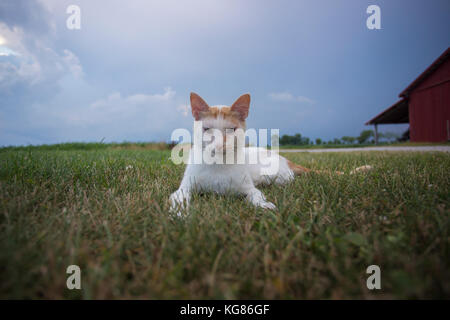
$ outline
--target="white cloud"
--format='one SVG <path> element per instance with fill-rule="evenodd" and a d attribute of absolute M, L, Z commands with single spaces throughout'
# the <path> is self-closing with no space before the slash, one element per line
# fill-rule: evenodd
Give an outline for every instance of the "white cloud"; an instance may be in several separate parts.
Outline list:
<path fill-rule="evenodd" d="M 294 102 L 310 104 L 314 104 L 316 102 L 315 101 L 311 99 L 304 96 L 295 96 L 292 94 L 288 92 L 281 92 L 279 93 L 270 93 L 269 96 L 272 100 L 284 102 Z"/>
<path fill-rule="evenodd" d="M 47 37 L 36 37 L 26 32 L 23 28 L 16 26 L 10 27 L 4 23 L 0 22 L 0 33 L 3 45 L 0 48 L 0 68 L 1 72 L 0 81 L 0 94 L 2 89 L 6 89 L 5 93 L 11 88 L 17 85 L 23 86 L 22 91 L 37 84 L 48 83 L 55 84 L 62 78 L 67 75 L 71 75 L 77 78 L 83 76 L 83 69 L 78 58 L 71 50 L 64 49 L 61 54 L 51 48 L 53 40 Z"/>
<path fill-rule="evenodd" d="M 163 94 L 155 94 L 151 95 L 141 94 L 136 94 L 128 97 L 127 99 L 129 102 L 138 103 L 156 102 L 167 101 L 171 100 L 175 95 L 175 91 L 173 91 L 171 87 L 166 87 Z"/>
<path fill-rule="evenodd" d="M 125 108 L 130 112 L 130 108 L 134 108 L 142 106 L 148 106 L 152 104 L 171 101 L 175 95 L 175 91 L 173 91 L 171 87 L 166 87 L 163 94 L 142 94 L 142 93 L 130 95 L 123 98 L 120 92 L 115 92 L 109 95 L 107 98 L 98 100 L 91 103 L 91 107 L 95 109 L 107 108 L 109 110 L 121 110 Z"/>
<path fill-rule="evenodd" d="M 0 45 L 0 56 L 15 56 L 20 55 L 6 46 L 4 46 Z"/>
<path fill-rule="evenodd" d="M 84 74 L 83 69 L 80 62 L 78 58 L 74 53 L 67 49 L 64 49 L 63 52 L 64 52 L 64 56 L 62 58 L 66 65 L 66 66 L 75 77 L 82 77 Z"/>
<path fill-rule="evenodd" d="M 167 86 L 162 93 L 157 93 L 153 94 L 141 93 L 124 96 L 119 92 L 114 92 L 104 98 L 96 100 L 88 104 L 66 108 L 56 111 L 56 117 L 69 126 L 91 128 L 92 132 L 97 131 L 102 131 L 105 136 L 118 139 L 122 136 L 126 137 L 133 133 L 140 133 L 144 132 L 153 133 L 159 133 L 167 129 L 167 125 L 171 124 L 174 120 L 178 118 L 179 113 L 177 107 L 178 103 L 174 100 L 176 92 Z"/>

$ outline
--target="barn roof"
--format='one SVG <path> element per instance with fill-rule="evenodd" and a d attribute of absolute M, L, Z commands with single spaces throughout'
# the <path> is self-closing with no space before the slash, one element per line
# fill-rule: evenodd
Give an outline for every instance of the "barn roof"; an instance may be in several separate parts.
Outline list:
<path fill-rule="evenodd" d="M 409 121 L 408 99 L 409 93 L 413 90 L 423 81 L 431 74 L 443 63 L 450 57 L 450 46 L 424 71 L 405 89 L 399 94 L 400 100 L 379 114 L 375 117 L 365 123 L 366 125 L 381 124 L 393 124 L 408 123 Z"/>
<path fill-rule="evenodd" d="M 393 124 L 408 123 L 409 119 L 408 100 L 406 99 L 401 99 L 391 106 L 370 120 L 365 123 L 365 125 L 378 124 Z"/>
<path fill-rule="evenodd" d="M 443 53 L 424 71 L 405 89 L 398 95 L 401 97 L 407 97 L 411 91 L 415 88 L 432 73 L 444 62 L 450 57 L 450 47 Z"/>

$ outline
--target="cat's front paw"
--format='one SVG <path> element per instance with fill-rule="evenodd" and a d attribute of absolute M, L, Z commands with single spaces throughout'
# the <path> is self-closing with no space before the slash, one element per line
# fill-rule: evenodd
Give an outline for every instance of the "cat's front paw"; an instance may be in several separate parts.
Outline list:
<path fill-rule="evenodd" d="M 170 213 L 175 214 L 179 217 L 183 217 L 186 213 L 189 200 L 186 193 L 181 190 L 177 190 L 176 192 L 172 193 L 169 199 L 170 201 L 170 207 L 169 209 Z"/>
<path fill-rule="evenodd" d="M 276 209 L 276 207 L 273 203 L 266 201 L 265 202 L 261 202 L 257 204 L 257 206 L 263 208 L 263 209 L 274 210 Z"/>
<path fill-rule="evenodd" d="M 185 210 L 187 209 L 178 205 L 176 206 L 170 206 L 169 211 L 171 214 L 175 215 L 179 218 L 183 218 L 187 216 L 188 214 L 188 210 Z"/>
<path fill-rule="evenodd" d="M 171 214 L 172 212 L 177 218 L 181 218 L 182 219 L 188 216 L 188 212 L 185 210 L 184 211 L 178 210 L 180 211 L 175 210 L 171 210 Z"/>

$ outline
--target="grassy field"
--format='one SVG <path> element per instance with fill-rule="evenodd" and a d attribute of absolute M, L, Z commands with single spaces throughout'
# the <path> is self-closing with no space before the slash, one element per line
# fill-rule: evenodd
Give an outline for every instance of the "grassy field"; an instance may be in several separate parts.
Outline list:
<path fill-rule="evenodd" d="M 279 211 L 271 212 L 253 208 L 241 198 L 209 194 L 193 198 L 190 217 L 178 220 L 168 214 L 168 196 L 178 187 L 184 167 L 173 165 L 169 159 L 170 152 L 142 148 L 84 147 L 75 145 L 67 148 L 33 147 L 0 149 L 0 298 L 147 298 L 151 299 L 186 298 L 276 298 L 293 299 L 316 298 L 450 298 L 450 178 L 450 155 L 442 153 L 397 153 L 377 152 L 333 154 L 285 154 L 288 158 L 307 167 L 348 171 L 359 165 L 370 164 L 376 168 L 368 174 L 342 176 L 311 174 L 300 177 L 286 187 L 274 186 L 262 188 L 268 199 L 277 205 Z M 65 269 L 72 264 L 80 265 L 82 272 L 82 290 L 67 290 Z M 366 286 L 366 268 L 373 264 L 380 265 L 382 290 L 369 291 Z"/>

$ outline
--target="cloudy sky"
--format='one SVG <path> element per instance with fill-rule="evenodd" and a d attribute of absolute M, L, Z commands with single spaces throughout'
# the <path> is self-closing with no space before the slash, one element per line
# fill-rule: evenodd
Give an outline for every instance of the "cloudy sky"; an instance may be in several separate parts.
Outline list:
<path fill-rule="evenodd" d="M 0 145 L 15 145 L 81 141 L 168 141 L 173 130 L 180 127 L 191 128 L 192 119 L 189 108 L 189 91 L 197 92 L 210 104 L 231 104 L 240 94 L 248 92 L 253 96 L 248 126 L 258 128 L 279 128 L 281 134 L 301 133 L 312 138 L 329 139 L 346 135 L 356 135 L 365 128 L 364 123 L 398 99 L 398 94 L 450 45 L 450 0 L 423 1 L 401 0 L 392 1 L 336 0 L 294 1 L 223 0 L 181 1 L 177 0 L 85 1 L 69 0 L 0 0 Z M 376 3 L 381 9 L 381 30 L 370 30 L 366 27 L 367 7 Z M 81 30 L 71 30 L 66 27 L 67 7 L 73 4 L 81 8 Z"/>

